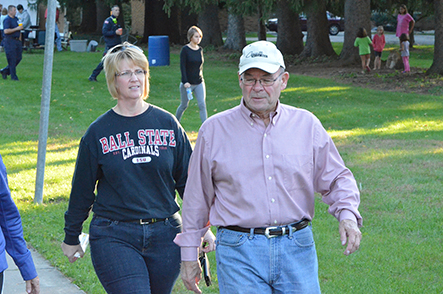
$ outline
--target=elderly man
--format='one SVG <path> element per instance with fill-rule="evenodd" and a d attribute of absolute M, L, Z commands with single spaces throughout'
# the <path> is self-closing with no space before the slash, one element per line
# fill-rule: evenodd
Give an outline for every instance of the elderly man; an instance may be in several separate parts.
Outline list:
<path fill-rule="evenodd" d="M 316 117 L 308 111 L 283 104 L 279 101 L 281 91 L 286 88 L 289 78 L 281 52 L 271 42 L 259 41 L 245 47 L 240 60 L 238 77 L 243 96 L 240 105 L 211 117 L 202 125 L 190 163 L 182 210 L 183 220 L 183 233 L 177 235 L 175 242 L 181 246 L 182 278 L 187 289 L 201 293 L 198 287 L 201 271 L 197 258 L 200 241 L 210 225 L 217 226 L 216 257 L 220 293 L 320 293 L 317 257 L 313 237 L 311 223 L 314 216 L 314 192 L 321 193 L 324 202 L 330 205 L 329 212 L 338 219 L 341 244 L 346 247 L 344 254 L 348 255 L 356 251 L 360 245 L 362 219 L 358 210 L 360 199 L 356 182 L 350 170 L 346 168 L 332 140 Z"/>
<path fill-rule="evenodd" d="M 22 26 L 17 17 L 16 16 L 17 8 L 13 5 L 8 5 L 8 15 L 5 19 L 3 23 L 4 31 L 4 47 L 8 64 L 9 65 L 2 69 L 0 71 L 2 75 L 3 79 L 7 79 L 7 75 L 11 75 L 11 80 L 19 81 L 19 80 L 16 74 L 16 67 L 20 62 L 22 58 L 22 45 L 20 39 L 20 33 Z"/>

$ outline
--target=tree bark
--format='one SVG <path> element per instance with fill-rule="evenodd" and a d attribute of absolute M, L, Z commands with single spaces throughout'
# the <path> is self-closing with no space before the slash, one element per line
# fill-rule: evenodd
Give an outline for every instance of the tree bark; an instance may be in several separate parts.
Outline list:
<path fill-rule="evenodd" d="M 261 5 L 259 5 L 258 10 L 258 39 L 260 40 L 264 40 L 268 39 L 266 37 L 267 30 L 263 19 L 263 13 Z"/>
<path fill-rule="evenodd" d="M 96 5 L 94 1 L 93 0 L 83 1 L 83 13 L 81 23 L 79 27 L 79 31 L 85 33 L 91 33 L 96 31 L 97 27 L 97 16 Z M 103 23 L 101 23 L 100 26 L 100 30 L 101 30 Z"/>
<path fill-rule="evenodd" d="M 102 34 L 102 30 L 103 24 L 106 18 L 109 17 L 111 9 L 107 5 L 104 0 L 99 0 L 97 1 L 96 2 L 96 31 L 94 31 L 98 34 Z M 118 20 L 121 20 L 120 16 Z M 120 9 L 122 9 L 121 6 Z"/>
<path fill-rule="evenodd" d="M 207 4 L 204 8 L 200 13 L 198 17 L 198 24 L 203 33 L 203 37 L 201 42 L 201 46 L 205 47 L 209 45 L 212 45 L 216 47 L 223 46 L 223 40 L 218 16 L 219 10 L 218 6 L 214 4 Z"/>
<path fill-rule="evenodd" d="M 163 0 L 145 0 L 145 20 L 143 42 L 147 42 L 150 35 L 164 35 L 169 37 L 169 41 L 176 44 L 180 43 L 180 34 L 178 21 L 180 9 L 172 6 L 170 16 L 163 10 L 164 2 Z"/>
<path fill-rule="evenodd" d="M 326 4 L 324 0 L 313 0 L 305 2 L 305 11 L 307 15 L 307 37 L 306 44 L 302 53 L 301 52 L 301 57 L 308 57 L 331 56 L 336 56 L 335 52 L 330 41 L 329 35 L 328 24 L 326 13 Z"/>
<path fill-rule="evenodd" d="M 371 31 L 370 18 L 370 0 L 346 0 L 345 5 L 345 31 L 343 47 L 340 57 L 342 65 L 360 64 L 360 56 L 359 58 L 358 48 L 354 47 L 354 43 L 356 38 L 358 29 L 362 27 L 365 28 L 369 36 Z"/>
<path fill-rule="evenodd" d="M 303 32 L 302 34 L 299 18 L 299 14 L 292 11 L 293 10 L 288 9 L 289 5 L 289 0 L 281 0 L 277 2 L 278 31 L 278 32 L 276 45 L 283 54 L 287 54 L 296 55 L 300 54 L 303 50 L 304 46 L 303 41 Z"/>
<path fill-rule="evenodd" d="M 229 8 L 228 15 L 228 21 L 227 38 L 225 43 L 224 48 L 233 50 L 240 51 L 246 46 L 245 30 L 243 17 L 241 15 L 233 14 Z"/>
<path fill-rule="evenodd" d="M 426 73 L 429 74 L 436 74 L 443 75 L 443 0 L 434 0 L 435 30 L 434 56 L 433 63 L 430 68 Z"/>

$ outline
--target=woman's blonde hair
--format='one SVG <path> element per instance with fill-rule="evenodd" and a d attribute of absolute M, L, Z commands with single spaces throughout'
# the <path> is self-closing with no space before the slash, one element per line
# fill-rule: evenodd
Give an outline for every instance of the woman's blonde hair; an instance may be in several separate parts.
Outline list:
<path fill-rule="evenodd" d="M 199 33 L 201 38 L 203 38 L 203 34 L 201 30 L 201 29 L 196 26 L 191 26 L 188 30 L 187 37 L 188 41 L 190 41 L 192 37 L 193 37 L 195 33 Z"/>
<path fill-rule="evenodd" d="M 144 78 L 144 86 L 142 94 L 142 98 L 146 100 L 149 94 L 149 66 L 148 61 L 142 49 L 128 42 L 125 42 L 122 44 L 114 47 L 108 50 L 107 54 L 103 58 L 103 63 L 106 76 L 107 83 L 108 89 L 111 95 L 114 99 L 118 99 L 119 94 L 115 82 L 116 76 L 121 70 L 120 65 L 123 60 L 127 60 L 134 65 L 139 67 L 146 71 Z"/>

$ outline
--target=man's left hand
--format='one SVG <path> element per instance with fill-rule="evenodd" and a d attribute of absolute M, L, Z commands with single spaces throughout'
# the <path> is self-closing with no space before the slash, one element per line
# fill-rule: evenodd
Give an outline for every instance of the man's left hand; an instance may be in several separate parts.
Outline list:
<path fill-rule="evenodd" d="M 215 242 L 216 238 L 214 234 L 212 233 L 211 229 L 208 229 L 208 230 L 204 236 L 203 241 L 199 248 L 199 252 L 203 252 L 202 251 L 206 253 L 213 251 L 216 249 L 216 245 Z M 205 244 L 204 248 L 203 245 L 203 244 Z"/>
<path fill-rule="evenodd" d="M 347 219 L 340 221 L 339 227 L 340 239 L 343 247 L 347 242 L 347 247 L 344 253 L 345 255 L 349 255 L 359 249 L 360 243 L 362 236 L 361 232 L 358 227 L 356 222 L 352 220 Z"/>
<path fill-rule="evenodd" d="M 33 294 L 39 294 L 40 292 L 39 278 L 37 275 L 37 277 L 31 280 L 26 281 L 26 293 Z"/>

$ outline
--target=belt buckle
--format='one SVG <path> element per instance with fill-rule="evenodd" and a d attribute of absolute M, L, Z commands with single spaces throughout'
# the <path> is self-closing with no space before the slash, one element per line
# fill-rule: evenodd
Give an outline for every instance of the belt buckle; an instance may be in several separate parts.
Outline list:
<path fill-rule="evenodd" d="M 278 229 L 278 227 L 276 226 L 274 227 L 267 227 L 265 230 L 264 234 L 268 239 L 276 237 L 280 236 L 278 235 L 270 235 L 270 230 Z M 282 229 L 282 234 L 280 235 L 284 235 L 285 233 L 286 228 L 284 227 L 280 228 Z"/>
<path fill-rule="evenodd" d="M 144 225 L 154 223 L 156 222 L 156 219 L 152 218 L 154 219 L 148 219 L 147 221 L 143 221 L 143 219 L 140 219 L 140 225 Z"/>

